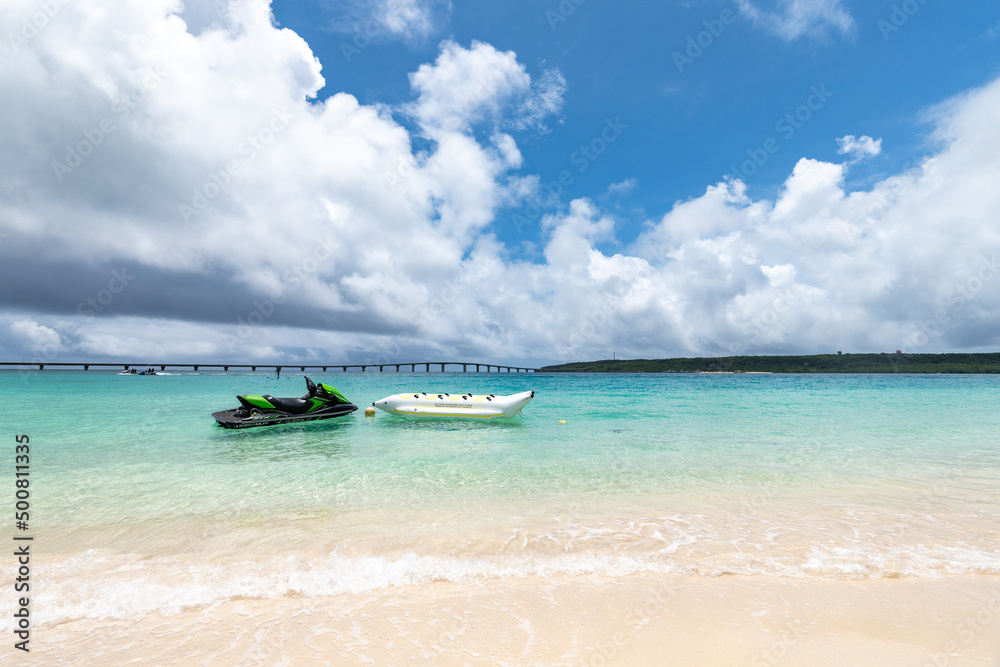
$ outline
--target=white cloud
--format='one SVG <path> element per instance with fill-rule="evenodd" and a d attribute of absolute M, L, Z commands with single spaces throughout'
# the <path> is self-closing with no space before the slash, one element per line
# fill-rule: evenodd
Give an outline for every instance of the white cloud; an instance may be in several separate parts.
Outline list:
<path fill-rule="evenodd" d="M 551 69 L 544 72 L 531 92 L 522 100 L 512 124 L 517 129 L 526 129 L 531 128 L 543 131 L 547 129 L 544 124 L 544 120 L 550 115 L 556 114 L 561 110 L 566 89 L 566 82 L 559 69 Z"/>
<path fill-rule="evenodd" d="M 764 11 L 749 0 L 736 0 L 739 10 L 756 25 L 763 28 L 787 41 L 808 37 L 825 39 L 832 30 L 848 37 L 854 26 L 854 20 L 839 0 L 779 0 L 776 11 Z"/>
<path fill-rule="evenodd" d="M 46 326 L 39 325 L 36 321 L 27 319 L 13 321 L 9 327 L 17 342 L 27 351 L 44 355 L 51 355 L 59 352 L 62 347 L 62 342 L 58 333 L 53 329 Z"/>
<path fill-rule="evenodd" d="M 610 184 L 607 189 L 607 193 L 610 195 L 626 195 L 632 192 L 637 187 L 638 183 L 637 178 L 630 178 L 619 182 Z"/>
<path fill-rule="evenodd" d="M 13 57 L 0 60 L 0 100 L 8 121 L 0 126 L 0 235 L 0 279 L 16 287 L 2 294 L 0 348 L 13 358 L 29 347 L 80 357 L 112 352 L 137 360 L 186 351 L 207 359 L 412 361 L 428 354 L 474 359 L 545 360 L 604 357 L 612 345 L 621 355 L 652 356 L 794 351 L 995 348 L 1000 342 L 1000 231 L 997 225 L 1000 79 L 936 109 L 938 152 L 920 166 L 855 192 L 844 186 L 850 166 L 802 158 L 775 199 L 753 199 L 739 180 L 713 184 L 700 196 L 676 204 L 635 239 L 621 238 L 613 215 L 588 199 L 575 200 L 542 219 L 541 262 L 514 261 L 493 233 L 498 206 L 526 197 L 539 177 L 525 173 L 514 126 L 557 112 L 562 77 L 543 74 L 534 81 L 515 55 L 482 43 L 443 42 L 438 58 L 414 72 L 412 116 L 433 146 L 415 152 L 412 134 L 385 110 L 344 94 L 312 102 L 323 82 L 318 61 L 297 34 L 273 26 L 266 1 L 237 2 L 220 25 L 192 34 L 176 15 L 176 2 L 61 4 L 60 16 Z M 77 304 L 109 288 L 109 270 L 125 267 L 133 278 L 94 318 L 77 315 Z M 52 166 L 88 142 L 93 145 L 60 181 Z M 861 136 L 858 151 L 874 152 L 878 142 Z M 16 29 L 19 16 L 0 17 L 0 29 Z M 197 210 L 186 220 L 181 203 Z"/>
<path fill-rule="evenodd" d="M 847 135 L 837 139 L 838 147 L 838 153 L 844 155 L 848 155 L 852 162 L 857 162 L 867 158 L 878 156 L 882 150 L 882 139 L 875 140 L 871 137 L 866 135 L 859 137 L 852 135 Z"/>
<path fill-rule="evenodd" d="M 363 35 L 367 38 L 398 39 L 413 42 L 418 42 L 437 32 L 446 21 L 452 9 L 452 3 L 447 0 L 348 0 L 336 3 L 328 7 L 334 12 L 334 29 L 349 34 Z"/>
<path fill-rule="evenodd" d="M 441 52 L 434 63 L 421 65 L 410 77 L 411 86 L 418 95 L 416 101 L 407 108 L 427 135 L 435 138 L 447 132 L 468 132 L 477 124 L 486 122 L 496 127 L 508 125 L 515 129 L 544 128 L 543 118 L 560 110 L 566 82 L 558 70 L 547 70 L 533 86 L 531 77 L 512 51 L 500 52 L 490 45 L 474 40 L 468 50 L 450 39 L 441 44 Z"/>
<path fill-rule="evenodd" d="M 434 27 L 434 15 L 435 5 L 445 4 L 449 11 L 451 7 L 450 3 L 429 2 L 425 0 L 382 0 L 376 5 L 375 14 L 382 25 L 394 35 L 425 37 L 431 33 Z"/>
<path fill-rule="evenodd" d="M 977 40 L 989 42 L 1000 40 L 1000 22 L 996 25 L 989 28 L 983 33 L 977 37 Z"/>

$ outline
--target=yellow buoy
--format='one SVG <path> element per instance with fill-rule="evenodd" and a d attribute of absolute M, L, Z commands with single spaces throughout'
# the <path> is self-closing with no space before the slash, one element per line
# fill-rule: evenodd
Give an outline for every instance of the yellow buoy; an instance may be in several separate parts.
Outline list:
<path fill-rule="evenodd" d="M 568 423 L 564 420 L 559 420 L 558 423 L 561 424 L 565 424 Z"/>
<path fill-rule="evenodd" d="M 376 411 L 374 407 L 367 407 L 365 410 L 365 415 L 371 417 L 369 416 L 374 416 Z"/>

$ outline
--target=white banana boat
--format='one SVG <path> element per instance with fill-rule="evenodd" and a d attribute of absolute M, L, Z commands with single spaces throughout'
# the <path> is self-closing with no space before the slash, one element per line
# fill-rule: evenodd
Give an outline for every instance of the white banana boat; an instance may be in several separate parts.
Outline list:
<path fill-rule="evenodd" d="M 414 418 L 463 419 L 481 420 L 508 419 L 517 416 L 534 396 L 534 390 L 505 396 L 462 394 L 448 394 L 408 393 L 392 395 L 374 402 L 373 406 L 390 414 Z"/>

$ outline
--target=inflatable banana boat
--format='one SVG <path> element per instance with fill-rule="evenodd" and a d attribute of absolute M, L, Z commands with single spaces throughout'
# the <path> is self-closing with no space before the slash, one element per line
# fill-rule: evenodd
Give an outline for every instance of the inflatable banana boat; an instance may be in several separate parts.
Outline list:
<path fill-rule="evenodd" d="M 506 396 L 492 395 L 407 393 L 389 396 L 373 403 L 373 406 L 390 414 L 414 418 L 460 419 L 483 420 L 509 419 L 517 416 L 534 396 L 534 390 Z"/>

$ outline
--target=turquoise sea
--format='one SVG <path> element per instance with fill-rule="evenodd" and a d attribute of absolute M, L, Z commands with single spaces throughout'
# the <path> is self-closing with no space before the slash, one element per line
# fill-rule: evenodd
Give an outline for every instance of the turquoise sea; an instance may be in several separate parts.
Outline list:
<path fill-rule="evenodd" d="M 415 373 L 308 373 L 313 380 L 331 383 L 361 408 L 354 415 L 327 421 L 235 431 L 216 427 L 210 412 L 236 406 L 235 394 L 302 395 L 304 374 L 179 373 L 154 377 L 47 371 L 0 373 L 8 479 L 13 480 L 14 435 L 28 434 L 31 448 L 31 522 L 38 576 L 37 623 L 165 615 L 237 598 L 330 596 L 442 581 L 512 580 L 529 575 L 616 577 L 645 571 L 711 577 L 727 574 L 842 579 L 1000 573 L 1000 376 L 689 374 L 646 375 Z M 507 394 L 532 389 L 537 393 L 519 420 L 504 423 L 418 422 L 362 409 L 381 397 L 406 391 Z"/>

